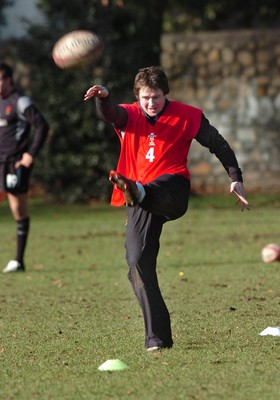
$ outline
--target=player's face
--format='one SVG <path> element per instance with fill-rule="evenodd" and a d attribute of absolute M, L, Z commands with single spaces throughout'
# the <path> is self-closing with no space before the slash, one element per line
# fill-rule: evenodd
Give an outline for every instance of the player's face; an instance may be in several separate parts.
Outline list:
<path fill-rule="evenodd" d="M 149 116 L 153 117 L 160 113 L 162 110 L 165 104 L 165 96 L 162 90 L 160 89 L 154 89 L 147 87 L 142 87 L 139 91 L 138 97 L 139 99 L 140 104 L 142 108 Z"/>
<path fill-rule="evenodd" d="M 11 78 L 9 77 L 5 77 L 3 72 L 1 70 L 0 72 L 0 96 L 4 97 L 7 96 L 10 92 L 12 87 L 11 82 Z"/>

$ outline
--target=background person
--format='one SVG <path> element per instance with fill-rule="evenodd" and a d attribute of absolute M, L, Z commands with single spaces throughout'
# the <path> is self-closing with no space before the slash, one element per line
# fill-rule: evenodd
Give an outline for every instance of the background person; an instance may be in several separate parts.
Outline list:
<path fill-rule="evenodd" d="M 169 312 L 161 294 L 156 273 L 156 263 L 160 245 L 160 238 L 164 222 L 174 220 L 184 215 L 187 210 L 190 191 L 190 174 L 187 167 L 187 157 L 192 140 L 195 139 L 218 157 L 232 181 L 229 191 L 237 193 L 242 209 L 249 206 L 244 196 L 242 174 L 233 151 L 227 142 L 209 122 L 200 109 L 176 101 L 168 100 L 165 96 L 170 92 L 166 75 L 161 68 L 152 66 L 139 70 L 134 80 L 134 91 L 137 101 L 131 104 L 113 105 L 107 88 L 100 85 L 93 85 L 85 94 L 84 100 L 95 98 L 98 115 L 106 121 L 112 123 L 121 143 L 121 147 L 117 170 L 110 173 L 110 179 L 114 184 L 111 205 L 118 206 L 127 205 L 126 243 L 126 258 L 129 268 L 128 276 L 143 313 L 145 329 L 145 345 L 148 351 L 172 347 L 173 343 Z"/>
<path fill-rule="evenodd" d="M 22 96 L 14 86 L 13 79 L 13 70 L 7 63 L 0 63 L 0 192 L 6 192 L 9 203 L 10 209 L 16 223 L 17 229 L 17 241 L 15 258 L 8 262 L 7 266 L 3 269 L 4 273 L 21 271 L 25 271 L 24 257 L 29 231 L 29 227 L 30 221 L 27 202 L 27 195 L 29 183 L 29 177 L 35 158 L 46 139 L 48 131 L 48 124 L 43 116 L 33 103 L 30 97 Z M 30 134 L 32 126 L 34 130 L 33 140 L 30 141 Z"/>

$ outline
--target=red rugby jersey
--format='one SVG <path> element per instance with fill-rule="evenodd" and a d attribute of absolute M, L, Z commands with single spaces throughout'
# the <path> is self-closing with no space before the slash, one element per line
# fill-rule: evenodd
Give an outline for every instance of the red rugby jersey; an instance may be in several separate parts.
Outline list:
<path fill-rule="evenodd" d="M 128 120 L 126 126 L 122 131 L 115 129 L 120 139 L 121 147 L 117 170 L 118 172 L 131 179 L 145 184 L 164 174 L 179 174 L 184 176 L 189 179 L 190 175 L 187 165 L 187 158 L 191 142 L 196 135 L 200 127 L 202 112 L 201 110 L 189 105 L 174 101 L 169 102 L 163 113 L 159 116 L 154 124 L 151 124 L 144 114 L 137 102 L 130 104 L 121 104 L 126 110 L 128 114 Z M 126 203 L 122 192 L 115 187 L 113 191 L 111 202 L 112 206 L 121 206 Z"/>

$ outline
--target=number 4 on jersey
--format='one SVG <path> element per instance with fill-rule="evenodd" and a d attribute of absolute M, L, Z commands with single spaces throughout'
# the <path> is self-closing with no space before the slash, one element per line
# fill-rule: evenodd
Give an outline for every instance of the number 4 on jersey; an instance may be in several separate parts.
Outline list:
<path fill-rule="evenodd" d="M 145 157 L 148 161 L 149 159 L 149 162 L 153 162 L 155 158 L 154 151 L 154 147 L 150 147 Z"/>

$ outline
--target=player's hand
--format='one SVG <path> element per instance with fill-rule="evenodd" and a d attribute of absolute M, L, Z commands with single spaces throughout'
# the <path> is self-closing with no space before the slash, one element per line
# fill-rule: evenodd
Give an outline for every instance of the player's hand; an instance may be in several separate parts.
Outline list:
<path fill-rule="evenodd" d="M 23 167 L 29 168 L 33 162 L 33 155 L 32 157 L 29 153 L 25 152 L 26 153 L 23 153 L 21 160 L 17 161 L 15 164 L 15 168 L 19 168 L 21 166 L 25 166 Z"/>
<path fill-rule="evenodd" d="M 109 92 L 107 88 L 103 86 L 99 85 L 95 85 L 90 88 L 89 88 L 84 96 L 84 101 L 87 101 L 95 97 L 99 98 L 106 97 L 109 95 Z"/>
<path fill-rule="evenodd" d="M 245 208 L 249 210 L 249 204 L 247 200 L 245 198 L 245 191 L 243 185 L 243 183 L 238 181 L 236 181 L 231 183 L 230 190 L 231 193 L 235 193 L 238 199 L 237 200 L 237 204 L 240 204 L 241 206 L 241 210 L 242 212 Z"/>

